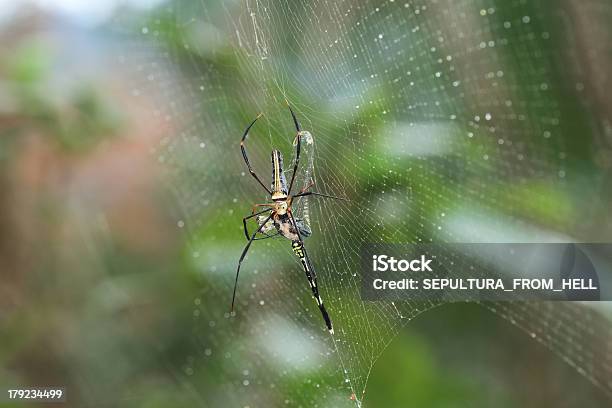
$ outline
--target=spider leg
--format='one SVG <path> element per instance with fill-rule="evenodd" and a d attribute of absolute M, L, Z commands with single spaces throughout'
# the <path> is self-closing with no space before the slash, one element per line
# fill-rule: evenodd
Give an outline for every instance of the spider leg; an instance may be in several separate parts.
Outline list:
<path fill-rule="evenodd" d="M 296 149 L 296 157 L 290 182 L 288 190 L 288 194 L 291 194 L 292 187 L 296 176 L 299 163 L 301 147 L 301 136 L 300 134 L 301 130 L 297 119 L 291 107 L 287 100 L 286 102 L 292 116 L 296 129 L 297 134 L 296 136 L 297 140 Z"/>
<path fill-rule="evenodd" d="M 315 182 L 311 180 L 309 184 L 301 189 L 299 192 L 299 194 L 301 194 L 305 192 L 312 187 L 315 183 Z"/>
<path fill-rule="evenodd" d="M 305 248 L 296 223 L 294 218 L 291 212 L 287 212 L 289 216 L 298 236 L 298 240 L 292 242 L 292 247 L 295 254 L 297 255 L 301 262 L 312 291 L 313 296 L 315 299 L 322 315 L 328 330 L 333 336 L 334 332 L 331 320 L 318 291 L 316 273 Z"/>
<path fill-rule="evenodd" d="M 249 240 L 250 233 L 248 231 L 246 220 L 258 215 L 259 215 L 268 211 L 272 211 L 272 208 L 266 209 L 259 212 L 255 213 L 255 209 L 258 207 L 265 206 L 269 206 L 266 204 L 255 204 L 253 208 L 252 213 L 251 215 L 243 218 L 243 223 L 245 235 L 247 240 Z M 277 231 L 273 234 L 268 234 L 264 232 L 260 232 L 266 237 L 256 238 L 253 240 L 262 240 L 275 237 L 281 234 Z"/>
<path fill-rule="evenodd" d="M 301 131 L 298 120 L 297 119 L 288 101 L 285 98 L 285 101 L 287 105 L 289 108 L 294 123 L 296 128 L 296 131 L 299 132 Z"/>
<path fill-rule="evenodd" d="M 244 144 L 249 132 L 251 128 L 255 123 L 262 115 L 261 112 L 248 126 L 245 131 L 240 142 L 240 145 L 243 157 L 246 164 L 250 173 L 259 183 L 267 192 L 267 193 L 271 195 L 270 189 L 261 181 L 252 168 L 248 159 L 247 153 Z"/>
<path fill-rule="evenodd" d="M 252 214 L 254 214 L 256 209 L 259 207 L 269 207 L 271 208 L 275 206 L 275 204 L 274 203 L 270 204 L 264 203 L 266 204 L 254 204 L 252 207 Z"/>
<path fill-rule="evenodd" d="M 280 236 L 281 235 L 278 231 L 273 234 L 270 235 L 265 233 L 262 234 L 266 236 L 265 237 L 257 238 L 254 239 L 254 241 L 259 240 L 263 240 Z"/>
<path fill-rule="evenodd" d="M 243 222 L 244 232 L 247 240 L 249 240 L 249 234 L 247 224 L 247 220 L 252 218 L 256 216 L 271 210 L 273 210 L 269 208 L 255 213 L 254 210 L 256 207 L 253 208 L 253 213 L 250 215 L 243 218 Z"/>
<path fill-rule="evenodd" d="M 234 310 L 234 306 L 238 279 L 241 265 L 252 243 L 255 239 L 256 234 L 260 231 L 267 222 L 274 215 L 273 211 L 266 219 L 257 229 L 252 235 L 249 241 L 243 250 L 239 260 L 237 269 L 236 273 L 235 282 L 232 299 L 231 310 L 232 311 Z"/>
<path fill-rule="evenodd" d="M 349 201 L 349 200 L 345 198 L 328 195 L 315 192 L 310 192 L 306 191 L 308 192 L 303 192 L 293 196 L 293 198 L 302 197 L 311 195 L 316 196 L 327 198 L 331 198 L 333 199 L 345 201 Z"/>

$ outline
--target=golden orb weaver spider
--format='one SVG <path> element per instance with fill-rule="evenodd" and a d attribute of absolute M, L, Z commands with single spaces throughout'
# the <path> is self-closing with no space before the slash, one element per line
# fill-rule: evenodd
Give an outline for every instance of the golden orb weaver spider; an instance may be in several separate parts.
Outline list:
<path fill-rule="evenodd" d="M 314 297 L 320 310 L 328 330 L 332 334 L 334 333 L 332 322 L 319 294 L 316 273 L 304 246 L 302 236 L 311 234 L 293 215 L 292 208 L 293 199 L 301 197 L 314 196 L 343 200 L 345 199 L 315 192 L 307 191 L 312 186 L 313 182 L 301 189 L 298 194 L 290 195 L 293 187 L 299 164 L 302 134 L 306 133 L 300 129 L 299 123 L 291 107 L 287 102 L 296 130 L 296 154 L 291 177 L 288 187 L 283 168 L 283 160 L 281 152 L 275 148 L 272 152 L 272 183 L 270 189 L 263 183 L 251 167 L 245 147 L 245 141 L 251 128 L 262 115 L 261 113 L 248 125 L 242 137 L 240 144 L 243 157 L 250 173 L 265 190 L 271 198 L 272 203 L 255 204 L 250 215 L 243 218 L 244 232 L 248 242 L 243 251 L 238 262 L 233 293 L 231 310 L 234 311 L 234 306 L 238 281 L 241 265 L 253 241 L 280 235 L 291 241 L 293 251 L 300 261 L 310 285 Z M 249 235 L 246 221 L 254 217 L 260 217 L 267 212 L 271 213 L 267 217 L 257 218 L 258 228 L 253 234 Z M 273 236 L 261 231 L 269 224 L 271 220 L 277 232 Z M 265 234 L 265 238 L 256 238 L 258 233 Z M 255 212 L 258 207 L 266 207 L 261 211 Z"/>

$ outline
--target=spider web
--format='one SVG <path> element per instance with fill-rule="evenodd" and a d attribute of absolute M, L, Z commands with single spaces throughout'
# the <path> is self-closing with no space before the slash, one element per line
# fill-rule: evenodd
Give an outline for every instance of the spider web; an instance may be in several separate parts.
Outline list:
<path fill-rule="evenodd" d="M 363 302 L 360 298 L 359 250 L 367 243 L 470 242 L 585 242 L 610 240 L 609 191 L 605 181 L 611 139 L 604 90 L 608 85 L 610 4 L 594 0 L 577 4 L 540 1 L 343 1 L 277 2 L 249 0 L 222 4 L 177 1 L 160 5 L 142 20 L 122 20 L 122 27 L 134 44 L 130 57 L 139 78 L 134 90 L 139 96 L 160 94 L 157 114 L 168 118 L 167 136 L 151 151 L 158 157 L 176 201 L 178 227 L 185 230 L 188 263 L 197 273 L 202 292 L 194 301 L 193 337 L 198 351 L 183 366 L 185 384 L 196 393 L 207 384 L 217 391 L 198 394 L 204 404 L 236 406 L 359 406 L 366 394 L 368 378 L 375 362 L 404 324 L 438 304 L 431 302 Z M 314 234 L 305 241 L 318 275 L 321 293 L 334 323 L 336 336 L 328 336 L 304 275 L 286 240 L 270 239 L 254 243 L 241 271 L 235 317 L 228 313 L 237 259 L 245 243 L 240 218 L 249 214 L 251 205 L 268 201 L 259 185 L 249 176 L 239 151 L 239 139 L 246 126 L 260 111 L 265 113 L 252 130 L 246 144 L 253 167 L 265 182 L 270 176 L 270 150 L 279 147 L 289 168 L 295 133 L 284 99 L 289 100 L 304 130 L 310 131 L 315 142 L 306 148 L 298 179 L 300 188 L 314 180 L 314 191 L 349 198 L 349 202 L 310 197 L 298 206 L 299 216 L 307 221 Z M 612 392 L 611 330 L 604 304 L 542 303 L 487 303 L 482 306 L 511 322 L 559 355 L 585 377 L 608 393 Z"/>

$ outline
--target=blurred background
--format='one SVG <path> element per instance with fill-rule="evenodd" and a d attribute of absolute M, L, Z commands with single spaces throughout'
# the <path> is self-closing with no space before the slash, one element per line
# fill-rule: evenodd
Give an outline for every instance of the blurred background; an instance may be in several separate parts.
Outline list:
<path fill-rule="evenodd" d="M 69 407 L 281 406 L 322 407 L 516 407 L 609 407 L 612 393 L 611 311 L 606 304 L 500 304 L 364 303 L 359 298 L 358 250 L 367 242 L 609 242 L 612 237 L 611 182 L 612 135 L 610 90 L 612 5 L 605 1 L 539 0 L 399 1 L 315 0 L 298 4 L 278 1 L 26 0 L 0 2 L 0 380 L 1 387 L 63 386 Z M 284 99 L 292 104 L 302 125 L 315 137 L 302 160 L 301 187 L 313 179 L 317 191 L 349 198 L 350 202 L 303 201 L 298 209 L 314 230 L 307 243 L 337 333 L 333 339 L 326 332 L 303 275 L 285 240 L 256 241 L 243 266 L 235 315 L 228 313 L 237 260 L 244 245 L 241 218 L 267 198 L 246 170 L 238 146 L 245 127 L 260 112 L 265 112 L 248 139 L 249 158 L 264 181 L 270 176 L 269 151 L 278 146 L 290 163 L 294 130 Z M 599 254 L 598 262 L 610 264 L 610 254 Z"/>

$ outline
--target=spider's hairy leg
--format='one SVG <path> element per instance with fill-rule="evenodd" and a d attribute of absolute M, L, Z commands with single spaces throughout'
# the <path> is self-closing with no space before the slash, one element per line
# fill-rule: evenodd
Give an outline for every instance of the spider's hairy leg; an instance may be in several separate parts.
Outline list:
<path fill-rule="evenodd" d="M 274 203 L 268 204 L 269 203 L 266 203 L 262 204 L 253 204 L 251 214 L 253 215 L 257 209 L 258 208 L 263 207 L 267 207 L 271 209 L 275 207 L 275 205 Z"/>
<path fill-rule="evenodd" d="M 243 223 L 245 235 L 246 239 L 249 240 L 250 233 L 248 231 L 246 220 L 264 213 L 268 211 L 272 211 L 275 205 L 276 204 L 256 204 L 252 207 L 252 211 L 251 215 L 243 218 Z M 273 238 L 280 235 L 278 231 L 273 234 L 269 234 L 262 231 L 261 233 L 266 237 L 255 238 L 254 240 L 262 240 L 266 239 Z M 255 212 L 258 207 L 271 207 L 256 213 Z"/>
<path fill-rule="evenodd" d="M 317 283 L 316 273 L 308 255 L 295 220 L 291 212 L 288 212 L 289 216 L 298 236 L 298 240 L 293 241 L 292 244 L 293 251 L 300 260 L 310 285 L 313 296 L 316 301 L 325 322 L 327 328 L 330 334 L 334 334 L 333 326 L 331 320 L 327 311 L 319 294 Z"/>
<path fill-rule="evenodd" d="M 315 183 L 315 182 L 311 180 L 309 184 L 301 189 L 298 194 L 301 194 L 305 192 L 312 187 Z"/>
<path fill-rule="evenodd" d="M 294 198 L 307 196 L 311 195 L 325 198 L 329 198 L 344 201 L 349 201 L 348 199 L 340 197 L 333 196 L 315 192 L 306 192 L 300 193 L 292 197 Z"/>
<path fill-rule="evenodd" d="M 248 126 L 245 131 L 240 142 L 241 151 L 242 151 L 243 158 L 247 166 L 250 173 L 266 191 L 269 195 L 271 193 L 270 189 L 261 181 L 252 168 L 249 161 L 245 146 L 245 141 L 251 128 L 255 123 L 263 114 L 261 112 Z"/>
<path fill-rule="evenodd" d="M 249 241 L 243 250 L 239 260 L 237 269 L 236 274 L 231 306 L 231 311 L 234 311 L 234 306 L 238 279 L 241 265 L 252 243 L 255 239 L 256 234 L 261 231 L 263 227 L 267 222 L 267 221 L 271 219 L 276 212 L 272 212 L 262 223 L 252 235 Z"/>
<path fill-rule="evenodd" d="M 247 224 L 247 220 L 269 211 L 273 210 L 270 208 L 265 209 L 256 213 L 255 212 L 256 207 L 254 205 L 251 215 L 247 216 L 243 218 L 243 222 L 244 232 L 247 240 L 249 240 L 249 236 Z M 261 205 L 259 206 L 263 206 L 265 205 Z M 260 205 L 255 205 L 258 206 Z"/>
<path fill-rule="evenodd" d="M 285 99 L 285 102 L 290 111 L 294 124 L 298 133 L 301 131 L 298 120 L 297 120 L 296 116 L 287 99 Z"/>

